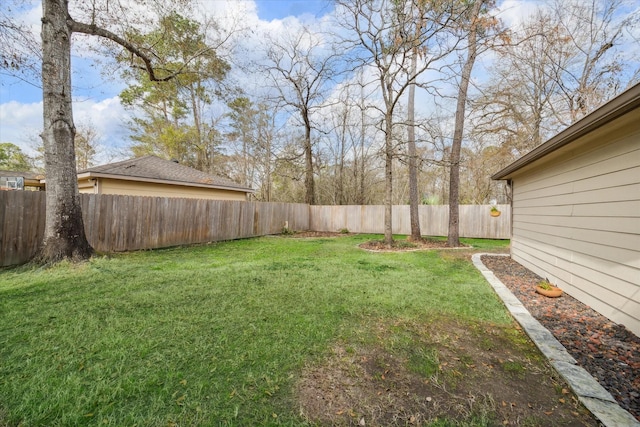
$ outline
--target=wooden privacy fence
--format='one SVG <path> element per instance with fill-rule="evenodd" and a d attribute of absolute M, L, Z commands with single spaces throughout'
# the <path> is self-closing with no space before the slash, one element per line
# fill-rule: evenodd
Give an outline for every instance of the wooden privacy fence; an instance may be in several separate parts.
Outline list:
<path fill-rule="evenodd" d="M 0 191 L 0 266 L 5 266 L 24 263 L 34 256 L 42 240 L 45 223 L 45 193 L 29 191 Z"/>
<path fill-rule="evenodd" d="M 250 202 L 108 195 L 80 194 L 83 216 L 88 241 L 99 252 L 109 252 L 148 249 L 251 237 L 281 233 L 286 222 L 291 230 L 338 231 L 345 229 L 358 233 L 384 233 L 384 206 L 310 206 L 303 204 Z M 45 192 L 0 191 L 0 267 L 27 262 L 36 253 L 43 237 L 45 220 Z M 489 206 L 464 206 L 460 207 L 460 236 L 467 237 L 510 239 L 510 209 L 508 205 L 498 205 L 503 214 L 495 219 L 489 215 Z M 420 206 L 421 231 L 425 235 L 446 236 L 448 229 L 448 206 Z M 410 234 L 409 206 L 393 206 L 393 233 Z"/>
<path fill-rule="evenodd" d="M 80 194 L 86 234 L 90 244 L 99 252 L 110 252 L 157 248 L 242 238 L 281 233 L 286 221 L 290 229 L 309 230 L 307 204 L 245 202 L 152 197 Z M 45 192 L 0 191 L 0 265 L 5 266 L 26 262 L 35 254 L 43 237 L 45 214 Z"/>
<path fill-rule="evenodd" d="M 356 233 L 384 233 L 384 206 L 373 205 L 371 206 L 310 206 L 309 226 L 312 231 L 338 231 L 344 229 Z M 491 217 L 489 205 L 459 205 L 459 232 L 461 237 L 480 238 L 507 239 L 511 238 L 511 210 L 509 205 L 497 205 L 497 209 L 501 211 L 500 217 Z M 428 236 L 446 236 L 448 233 L 449 205 L 420 205 L 419 210 L 421 233 Z M 409 206 L 392 206 L 392 229 L 394 234 L 411 234 Z"/>

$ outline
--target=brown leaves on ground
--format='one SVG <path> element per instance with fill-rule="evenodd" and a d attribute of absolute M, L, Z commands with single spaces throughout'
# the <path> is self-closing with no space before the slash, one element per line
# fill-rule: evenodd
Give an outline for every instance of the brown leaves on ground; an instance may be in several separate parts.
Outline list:
<path fill-rule="evenodd" d="M 490 425 L 565 426 L 594 426 L 599 424 L 577 401 L 565 385 L 543 359 L 539 358 L 533 344 L 525 338 L 521 331 L 486 325 L 478 326 L 433 323 L 429 325 L 398 323 L 392 325 L 378 322 L 378 342 L 355 345 L 345 342 L 334 345 L 330 355 L 323 362 L 306 368 L 296 387 L 296 394 L 301 412 L 312 424 L 344 426 L 412 426 L 439 419 L 460 421 L 474 419 Z M 513 340 L 508 334 L 518 334 Z"/>

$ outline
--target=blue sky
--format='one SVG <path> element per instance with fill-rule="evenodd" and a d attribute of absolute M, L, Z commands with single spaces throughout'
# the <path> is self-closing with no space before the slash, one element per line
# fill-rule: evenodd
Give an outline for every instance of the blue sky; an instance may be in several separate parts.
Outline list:
<path fill-rule="evenodd" d="M 310 14 L 319 17 L 329 12 L 332 7 L 329 0 L 291 0 L 287 1 L 283 0 L 260 0 L 255 2 L 257 6 L 259 18 L 268 21 L 275 19 L 281 19 L 290 16 L 300 16 L 304 14 Z"/>

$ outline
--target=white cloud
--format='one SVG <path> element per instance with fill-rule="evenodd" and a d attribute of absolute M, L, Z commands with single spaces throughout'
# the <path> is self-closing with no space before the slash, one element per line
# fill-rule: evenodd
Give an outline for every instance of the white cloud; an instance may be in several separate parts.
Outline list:
<path fill-rule="evenodd" d="M 42 102 L 24 104 L 17 101 L 8 101 L 10 102 L 0 104 L 0 142 L 10 142 L 20 147 L 22 151 L 29 155 L 35 155 L 34 148 L 38 141 L 38 136 L 42 129 Z"/>
<path fill-rule="evenodd" d="M 502 20 L 506 27 L 513 29 L 516 29 L 520 27 L 530 19 L 540 8 L 545 6 L 542 2 L 534 0 L 506 0 L 498 6 L 498 12 L 496 15 Z"/>
<path fill-rule="evenodd" d="M 98 163 L 103 159 L 111 159 L 118 152 L 128 146 L 128 131 L 126 127 L 126 123 L 130 116 L 121 104 L 118 97 L 114 97 L 98 101 L 90 99 L 84 100 L 75 100 L 73 105 L 74 111 L 74 120 L 77 126 L 85 124 L 90 125 L 97 131 L 99 139 L 99 150 Z M 42 130 L 42 102 L 25 104 L 15 101 L 0 104 L 0 141 L 13 143 L 20 147 L 24 153 L 32 156 L 36 154 L 35 147 L 39 142 L 39 135 Z"/>

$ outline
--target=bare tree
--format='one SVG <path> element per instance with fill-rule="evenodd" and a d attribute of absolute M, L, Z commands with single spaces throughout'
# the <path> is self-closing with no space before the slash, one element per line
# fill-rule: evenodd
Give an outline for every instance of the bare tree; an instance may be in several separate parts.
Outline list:
<path fill-rule="evenodd" d="M 278 103 L 292 109 L 298 114 L 303 126 L 304 132 L 302 139 L 302 146 L 305 168 L 304 182 L 305 186 L 305 203 L 313 205 L 316 201 L 314 181 L 313 147 L 312 132 L 314 128 L 312 115 L 314 111 L 321 106 L 327 91 L 327 85 L 335 75 L 337 65 L 335 53 L 325 45 L 321 37 L 315 34 L 307 27 L 302 28 L 279 39 L 269 38 L 268 43 L 267 55 L 269 63 L 266 70 L 279 94 Z"/>
<path fill-rule="evenodd" d="M 19 9 L 26 0 L 5 0 L 0 5 L 0 72 L 15 76 L 32 84 L 36 84 L 32 81 L 39 78 L 40 72 L 41 51 L 39 42 L 25 23 L 18 21 L 12 13 L 12 8 Z"/>
<path fill-rule="evenodd" d="M 626 61 L 620 57 L 620 49 L 626 38 L 626 34 L 640 24 L 640 9 L 630 10 L 623 0 L 578 0 L 567 1 L 553 0 L 551 17 L 557 24 L 557 32 L 546 35 L 550 37 L 556 37 L 563 46 L 564 60 L 553 59 L 554 75 L 558 81 L 558 88 L 566 106 L 564 110 L 557 111 L 559 121 L 566 126 L 576 121 L 618 94 L 628 86 L 638 81 L 631 66 L 638 66 L 638 60 Z"/>
<path fill-rule="evenodd" d="M 410 227 L 411 229 L 410 240 L 418 241 L 422 238 L 419 217 L 418 172 L 415 127 L 415 96 L 416 86 L 415 82 L 409 85 L 407 118 L 408 134 L 408 158 L 409 180 Z M 414 76 L 417 70 L 418 52 L 418 48 L 415 46 L 411 55 L 409 74 Z"/>
<path fill-rule="evenodd" d="M 539 8 L 523 26 L 512 30 L 510 43 L 497 48 L 498 59 L 490 70 L 492 83 L 482 90 L 482 96 L 474 101 L 474 131 L 496 144 L 507 144 L 515 157 L 520 156 L 539 145 L 546 139 L 577 120 L 637 81 L 638 58 L 624 58 L 623 43 L 640 18 L 639 10 L 629 10 L 625 1 L 591 0 L 586 1 L 572 0 L 562 1 L 550 0 L 546 6 Z"/>
<path fill-rule="evenodd" d="M 94 159 L 97 153 L 97 148 L 99 136 L 97 131 L 91 123 L 87 123 L 77 126 L 74 144 L 75 150 L 76 162 L 78 170 L 84 170 L 94 165 Z"/>
<path fill-rule="evenodd" d="M 462 67 L 459 83 L 453 136 L 450 159 L 449 204 L 449 223 L 447 244 L 451 247 L 460 247 L 459 234 L 459 201 L 460 165 L 461 151 L 466 111 L 468 89 L 472 71 L 478 54 L 478 33 L 490 25 L 494 25 L 493 20 L 481 20 L 481 14 L 483 7 L 489 3 L 487 0 L 475 0 L 468 15 L 463 18 L 469 23 L 467 41 L 467 56 Z"/>
<path fill-rule="evenodd" d="M 518 32 L 512 32 L 510 42 L 496 47 L 497 58 L 490 70 L 491 81 L 480 89 L 481 93 L 473 102 L 474 110 L 474 131 L 475 135 L 493 139 L 494 143 L 505 144 L 511 148 L 514 157 L 519 157 L 542 143 L 544 139 L 559 130 L 559 123 L 553 119 L 555 115 L 553 105 L 558 99 L 558 81 L 553 70 L 564 59 L 563 49 L 559 39 L 553 36 L 559 30 L 548 15 L 539 10 Z"/>
<path fill-rule="evenodd" d="M 447 31 L 450 25 L 461 12 L 459 1 L 442 1 L 427 3 L 421 1 L 363 0 L 337 1 L 339 7 L 338 16 L 342 16 L 341 25 L 350 33 L 345 39 L 345 43 L 355 65 L 373 71 L 379 86 L 379 93 L 382 99 L 382 106 L 378 108 L 382 117 L 381 126 L 384 137 L 385 185 L 385 243 L 390 246 L 393 242 L 392 227 L 393 177 L 393 163 L 397 138 L 394 132 L 394 112 L 405 92 L 418 77 L 435 63 L 445 57 L 455 48 L 456 42 L 451 40 Z M 410 71 L 411 54 L 417 46 L 424 46 L 428 52 L 416 67 L 415 72 Z"/>

